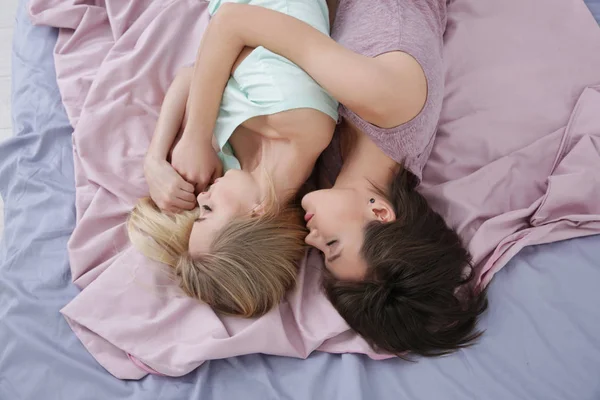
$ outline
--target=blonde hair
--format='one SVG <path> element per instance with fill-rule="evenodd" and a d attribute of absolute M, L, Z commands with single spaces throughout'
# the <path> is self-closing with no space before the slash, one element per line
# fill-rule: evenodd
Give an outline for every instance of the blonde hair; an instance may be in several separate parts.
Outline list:
<path fill-rule="evenodd" d="M 270 195 L 265 214 L 257 216 L 248 215 L 230 221 L 214 238 L 207 252 L 192 258 L 188 251 L 188 243 L 193 224 L 198 215 L 198 209 L 175 215 L 163 214 L 150 198 L 141 199 L 131 213 L 127 225 L 131 243 L 146 257 L 172 267 L 181 288 L 187 295 L 202 301 L 221 313 L 249 318 L 261 316 L 280 303 L 286 292 L 295 286 L 298 270 L 298 263 L 303 256 L 306 248 L 304 241 L 307 232 L 303 222 L 300 208 L 291 204 L 280 208 Z"/>

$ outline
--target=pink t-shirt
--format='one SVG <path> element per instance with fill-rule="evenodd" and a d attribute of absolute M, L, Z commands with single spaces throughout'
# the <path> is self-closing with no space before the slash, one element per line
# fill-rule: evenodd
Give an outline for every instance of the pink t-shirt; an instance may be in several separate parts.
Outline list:
<path fill-rule="evenodd" d="M 443 35 L 446 24 L 446 0 L 339 0 L 337 11 L 331 34 L 332 38 L 345 47 L 357 53 L 371 57 L 394 51 L 402 51 L 412 56 L 419 62 L 425 73 L 428 89 L 426 104 L 420 114 L 412 120 L 395 128 L 385 129 L 372 125 L 342 105 L 340 105 L 340 114 L 369 136 L 387 155 L 413 172 L 420 180 L 423 168 L 431 151 L 441 110 L 444 91 L 444 70 L 442 57 Z M 340 172 L 341 160 L 339 150 L 339 137 L 334 139 L 322 158 L 327 174 Z"/>

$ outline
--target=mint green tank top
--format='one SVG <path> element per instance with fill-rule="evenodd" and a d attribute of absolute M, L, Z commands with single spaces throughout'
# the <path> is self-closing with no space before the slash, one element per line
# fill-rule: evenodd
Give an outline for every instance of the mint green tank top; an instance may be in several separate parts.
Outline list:
<path fill-rule="evenodd" d="M 219 156 L 223 163 L 224 170 L 235 168 L 239 169 L 240 165 L 228 141 L 237 127 L 250 118 L 267 115 L 300 108 L 311 108 L 324 113 L 336 121 L 338 117 L 338 103 L 303 70 L 288 60 L 262 47 L 257 47 L 242 61 L 229 80 L 224 91 L 219 114 L 216 123 L 214 134 L 220 149 Z M 325 0 L 210 0 L 209 11 L 212 17 L 221 5 L 228 2 L 255 5 L 281 12 L 301 20 L 329 36 L 330 31 L 328 10 Z"/>

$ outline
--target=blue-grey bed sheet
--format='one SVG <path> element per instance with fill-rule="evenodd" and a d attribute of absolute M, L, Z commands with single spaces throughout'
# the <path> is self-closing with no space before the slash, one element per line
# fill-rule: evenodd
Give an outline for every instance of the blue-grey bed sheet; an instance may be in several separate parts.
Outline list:
<path fill-rule="evenodd" d="M 585 2 L 596 20 L 596 21 L 600 22 L 600 0 L 585 0 Z"/>
<path fill-rule="evenodd" d="M 71 129 L 62 106 L 56 83 L 52 54 L 57 31 L 43 27 L 32 27 L 21 1 L 15 28 L 13 54 L 13 121 L 16 136 L 0 145 L 0 190 L 5 202 L 5 230 L 0 249 L 0 400 L 92 400 L 125 399 L 129 400 L 234 399 L 256 400 L 279 399 L 412 399 L 485 399 L 600 400 L 600 235 L 525 249 L 497 275 L 489 290 L 490 308 L 480 325 L 487 332 L 478 345 L 445 358 L 423 359 L 413 364 L 400 360 L 374 361 L 355 355 L 314 354 L 306 360 L 260 355 L 253 355 L 209 362 L 185 377 L 173 378 L 150 376 L 140 381 L 119 381 L 106 372 L 87 352 L 58 312 L 78 291 L 71 283 L 66 244 L 75 222 L 73 165 L 71 149 Z"/>

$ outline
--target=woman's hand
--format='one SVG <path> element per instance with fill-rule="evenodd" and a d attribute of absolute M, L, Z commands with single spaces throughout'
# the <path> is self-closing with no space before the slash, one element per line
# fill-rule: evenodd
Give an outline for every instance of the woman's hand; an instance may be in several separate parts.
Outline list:
<path fill-rule="evenodd" d="M 171 163 L 176 172 L 188 182 L 193 184 L 197 193 L 201 192 L 217 178 L 223 175 L 223 166 L 210 140 L 204 140 L 196 136 L 189 135 L 184 132 L 181 139 L 177 142 L 172 151 L 171 159 Z"/>
<path fill-rule="evenodd" d="M 155 203 L 162 211 L 170 213 L 178 213 L 185 210 L 193 210 L 196 206 L 196 197 L 194 193 L 194 185 L 189 183 L 177 173 L 168 161 L 148 155 L 144 162 L 144 172 L 149 188 L 150 196 Z"/>

